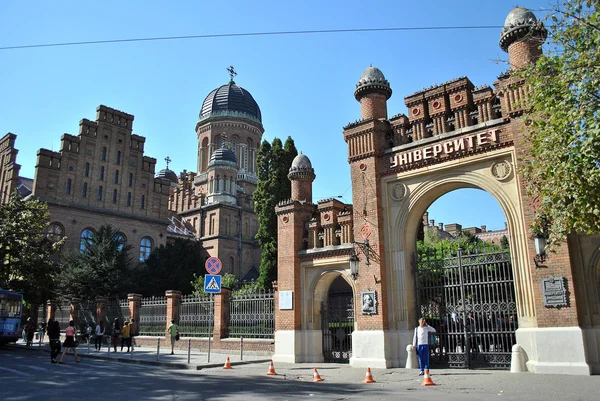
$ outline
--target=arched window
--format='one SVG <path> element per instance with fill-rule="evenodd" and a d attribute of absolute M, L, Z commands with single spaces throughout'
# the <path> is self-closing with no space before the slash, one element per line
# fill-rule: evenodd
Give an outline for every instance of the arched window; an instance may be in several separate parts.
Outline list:
<path fill-rule="evenodd" d="M 113 238 L 113 240 L 119 244 L 117 248 L 117 251 L 122 251 L 122 250 L 126 244 L 126 238 L 124 234 L 120 232 L 118 232 Z"/>
<path fill-rule="evenodd" d="M 51 242 L 56 242 L 60 240 L 64 237 L 64 228 L 60 223 L 56 222 L 51 222 L 46 229 L 45 235 L 47 239 Z"/>
<path fill-rule="evenodd" d="M 102 186 L 99 186 L 98 190 L 98 194 L 97 198 L 99 202 L 100 201 L 102 200 L 102 196 L 103 188 Z"/>
<path fill-rule="evenodd" d="M 142 195 L 141 198 L 141 203 L 140 207 L 141 209 L 145 209 L 145 195 Z"/>
<path fill-rule="evenodd" d="M 119 170 L 116 170 L 115 173 L 114 183 L 117 184 L 119 183 Z"/>
<path fill-rule="evenodd" d="M 103 181 L 104 179 L 104 177 L 105 169 L 103 165 L 100 169 L 100 180 Z"/>
<path fill-rule="evenodd" d="M 133 173 L 130 173 L 129 178 L 129 187 L 132 187 L 133 181 Z"/>
<path fill-rule="evenodd" d="M 121 157 L 121 151 L 117 151 L 117 155 L 116 164 L 119 165 L 120 165 Z"/>
<path fill-rule="evenodd" d="M 89 170 L 90 166 L 89 162 L 86 162 L 84 172 L 85 173 L 85 177 L 89 177 Z"/>
<path fill-rule="evenodd" d="M 82 197 L 87 197 L 87 183 L 83 183 L 82 193 Z"/>
<path fill-rule="evenodd" d="M 130 192 L 128 192 L 127 201 L 127 206 L 130 207 L 131 205 L 132 193 Z"/>
<path fill-rule="evenodd" d="M 117 199 L 118 195 L 117 189 L 114 189 L 113 194 L 113 203 L 117 203 Z"/>
<path fill-rule="evenodd" d="M 93 241 L 93 238 L 95 234 L 93 230 L 89 228 L 87 228 L 82 231 L 80 242 L 80 252 L 85 253 L 83 252 L 87 252 Z"/>
<path fill-rule="evenodd" d="M 142 262 L 146 260 L 149 257 L 152 250 L 152 242 L 151 238 L 147 237 L 143 237 L 140 243 L 140 255 L 139 260 Z"/>
<path fill-rule="evenodd" d="M 102 152 L 102 161 L 105 161 L 106 160 L 107 148 L 105 147 L 103 147 Z"/>
<path fill-rule="evenodd" d="M 229 270 L 233 273 L 235 271 L 234 268 L 234 258 L 235 257 L 231 256 L 229 258 L 229 266 L 231 270 Z"/>
<path fill-rule="evenodd" d="M 70 179 L 68 179 L 66 185 L 66 193 L 68 196 L 71 192 L 71 188 L 72 180 Z"/>

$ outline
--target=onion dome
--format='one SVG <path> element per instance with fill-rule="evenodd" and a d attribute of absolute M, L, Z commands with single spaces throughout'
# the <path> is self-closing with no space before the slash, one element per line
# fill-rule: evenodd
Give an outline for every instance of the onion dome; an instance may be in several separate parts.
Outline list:
<path fill-rule="evenodd" d="M 385 78 L 381 70 L 370 65 L 362 74 L 356 86 L 356 89 L 354 93 L 356 100 L 360 100 L 364 96 L 370 93 L 379 93 L 384 95 L 388 100 L 392 94 L 392 90 L 388 82 Z"/>
<path fill-rule="evenodd" d="M 236 167 L 237 169 L 237 159 L 235 153 L 230 149 L 223 146 L 212 153 L 207 167 L 211 167 L 216 165 Z"/>
<path fill-rule="evenodd" d="M 176 183 L 178 182 L 178 178 L 175 172 L 167 168 L 159 171 L 155 176 L 155 178 L 160 178 L 168 180 L 172 183 Z"/>
<path fill-rule="evenodd" d="M 314 180 L 316 177 L 314 170 L 310 161 L 308 157 L 304 154 L 300 153 L 293 159 L 292 164 L 289 170 L 288 177 L 291 180 Z"/>
<path fill-rule="evenodd" d="M 232 80 L 226 85 L 224 85 L 210 92 L 203 102 L 199 117 L 199 122 L 214 117 L 232 117 L 245 118 L 262 124 L 261 112 L 258 105 L 250 93 L 244 89 L 238 86 Z"/>
<path fill-rule="evenodd" d="M 508 47 L 513 43 L 524 38 L 534 38 L 543 42 L 547 36 L 547 32 L 542 22 L 537 20 L 537 19 L 532 11 L 528 9 L 520 7 L 516 7 L 507 15 L 501 34 L 499 45 L 504 51 L 508 51 Z"/>

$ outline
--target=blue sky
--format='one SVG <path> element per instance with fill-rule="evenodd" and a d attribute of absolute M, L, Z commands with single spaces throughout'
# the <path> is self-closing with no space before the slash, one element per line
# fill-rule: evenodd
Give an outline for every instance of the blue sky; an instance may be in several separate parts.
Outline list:
<path fill-rule="evenodd" d="M 37 149 L 42 148 L 58 150 L 62 133 L 77 134 L 80 118 L 95 119 L 95 109 L 100 103 L 135 115 L 134 132 L 147 138 L 144 154 L 158 159 L 157 170 L 164 168 L 166 155 L 173 160 L 170 166 L 175 172 L 195 170 L 197 141 L 194 129 L 203 99 L 213 89 L 228 82 L 227 66 L 234 65 L 238 73 L 235 83 L 250 91 L 262 110 L 265 139 L 293 137 L 298 149 L 310 157 L 317 176 L 313 188 L 314 200 L 338 196 L 345 202 L 351 202 L 350 176 L 342 127 L 360 117 L 359 105 L 352 93 L 363 70 L 371 64 L 382 70 L 394 91 L 388 103 L 388 115 L 407 113 L 403 98 L 423 88 L 465 75 L 476 85 L 492 84 L 500 72 L 506 70 L 506 55 L 498 46 L 500 28 L 471 30 L 448 30 L 256 36 L 140 42 L 7 50 L 0 50 L 0 137 L 9 131 L 17 134 L 18 159 L 22 176 L 33 177 Z M 19 45 L 151 37 L 260 32 L 363 28 L 449 26 L 502 26 L 506 15 L 517 5 L 512 1 L 440 1 L 418 2 L 382 1 L 190 1 L 172 2 L 147 0 L 121 2 L 108 0 L 100 2 L 62 1 L 0 2 L 0 47 Z M 430 209 L 430 217 L 445 223 L 459 222 L 465 226 L 487 225 L 489 229 L 504 228 L 504 216 L 497 203 L 483 191 L 461 190 L 438 199 Z M 530 1 L 518 5 L 536 10 L 548 5 L 548 1 Z M 449 205 L 465 205 L 461 210 Z M 469 205 L 481 205 L 479 210 Z"/>

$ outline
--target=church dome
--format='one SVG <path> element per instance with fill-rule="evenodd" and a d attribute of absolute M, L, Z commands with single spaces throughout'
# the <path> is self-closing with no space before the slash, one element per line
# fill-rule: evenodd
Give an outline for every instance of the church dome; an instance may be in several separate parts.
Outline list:
<path fill-rule="evenodd" d="M 299 153 L 293 160 L 291 166 L 289 170 L 288 177 L 290 180 L 299 179 L 309 179 L 314 180 L 315 177 L 314 170 L 311 163 L 309 159 L 305 154 Z"/>
<path fill-rule="evenodd" d="M 244 89 L 238 86 L 231 80 L 230 83 L 222 86 L 210 92 L 203 102 L 199 117 L 199 122 L 214 117 L 219 117 L 223 116 L 245 118 L 262 124 L 262 118 L 260 108 L 250 93 Z"/>
<path fill-rule="evenodd" d="M 544 41 L 547 36 L 547 32 L 542 22 L 537 20 L 537 19 L 532 11 L 528 9 L 520 7 L 515 7 L 508 15 L 505 20 L 504 26 L 501 32 L 500 47 L 505 51 L 507 51 L 509 46 L 516 41 L 528 37 Z"/>
<path fill-rule="evenodd" d="M 387 100 L 391 97 L 392 91 L 388 81 L 385 78 L 381 70 L 375 67 L 370 66 L 363 72 L 356 86 L 356 89 L 354 93 L 356 99 L 358 100 L 368 93 L 379 93 L 385 95 Z"/>
<path fill-rule="evenodd" d="M 168 180 L 175 184 L 178 182 L 178 178 L 175 172 L 167 168 L 159 171 L 155 176 L 155 178 L 160 178 Z"/>
<path fill-rule="evenodd" d="M 216 165 L 228 165 L 233 167 L 237 167 L 237 159 L 235 153 L 231 150 L 225 147 L 221 147 L 212 153 L 209 162 L 208 166 L 210 167 Z"/>

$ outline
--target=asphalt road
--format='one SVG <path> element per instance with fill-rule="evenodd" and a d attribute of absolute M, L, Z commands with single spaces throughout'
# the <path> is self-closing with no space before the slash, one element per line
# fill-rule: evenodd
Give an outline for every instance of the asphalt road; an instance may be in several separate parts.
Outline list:
<path fill-rule="evenodd" d="M 212 368 L 197 370 L 170 369 L 163 366 L 151 366 L 88 358 L 84 354 L 82 363 L 76 364 L 73 355 L 67 355 L 64 366 L 51 364 L 48 353 L 16 349 L 0 348 L 0 400 L 10 401 L 33 400 L 140 400 L 362 400 L 434 400 L 438 401 L 479 400 L 567 400 L 596 401 L 600 398 L 600 376 L 591 377 L 523 374 L 505 372 L 450 370 L 432 372 L 432 378 L 437 385 L 433 387 L 420 387 L 422 379 L 416 375 L 417 371 L 401 369 L 373 369 L 373 376 L 378 383 L 363 384 L 365 371 L 342 365 L 320 364 L 316 366 L 325 381 L 313 384 L 313 366 L 306 364 L 288 364 L 275 367 L 278 376 L 267 376 L 268 364 L 264 363 L 236 366 L 231 370 Z"/>

